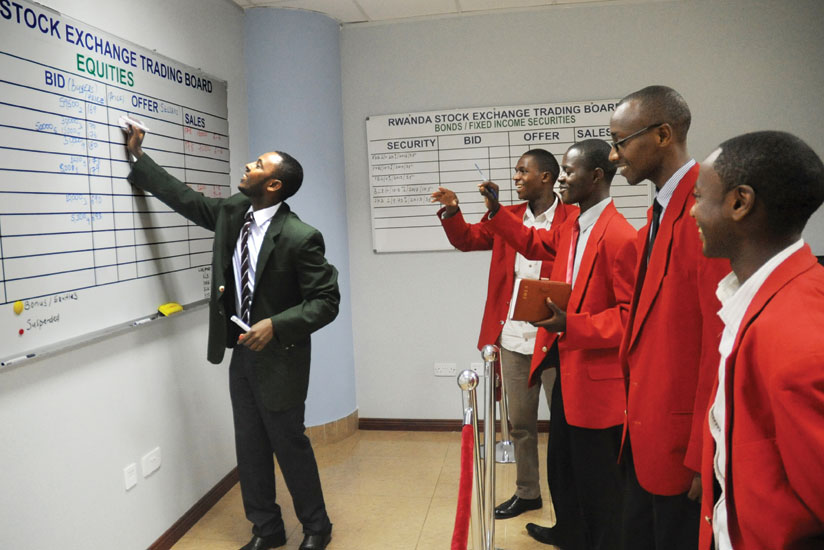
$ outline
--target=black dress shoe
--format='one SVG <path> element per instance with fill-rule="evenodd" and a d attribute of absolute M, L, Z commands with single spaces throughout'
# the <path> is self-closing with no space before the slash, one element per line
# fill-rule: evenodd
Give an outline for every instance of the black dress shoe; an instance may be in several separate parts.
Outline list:
<path fill-rule="evenodd" d="M 533 523 L 526 523 L 526 532 L 534 539 L 542 543 L 557 546 L 561 547 L 554 532 L 553 528 L 540 526 Z"/>
<path fill-rule="evenodd" d="M 319 534 L 306 534 L 298 550 L 324 550 L 331 540 L 331 528 L 328 532 Z"/>
<path fill-rule="evenodd" d="M 495 508 L 495 519 L 506 519 L 515 517 L 526 511 L 540 509 L 542 506 L 542 500 L 540 496 L 534 499 L 524 499 L 514 495 L 510 499 L 502 503 Z"/>
<path fill-rule="evenodd" d="M 280 547 L 286 544 L 286 534 L 282 532 L 277 534 L 266 537 L 253 536 L 249 543 L 248 543 L 239 550 L 266 550 Z"/>

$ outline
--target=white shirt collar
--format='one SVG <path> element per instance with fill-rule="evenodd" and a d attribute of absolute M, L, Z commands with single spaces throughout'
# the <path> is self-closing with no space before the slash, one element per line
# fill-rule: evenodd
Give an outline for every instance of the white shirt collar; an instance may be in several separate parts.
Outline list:
<path fill-rule="evenodd" d="M 558 205 L 562 202 L 559 195 L 555 194 L 555 200 L 552 205 L 539 215 L 535 216 L 528 203 L 525 211 L 523 221 L 538 222 L 550 221 L 551 222 Z"/>
<path fill-rule="evenodd" d="M 752 299 L 772 272 L 785 260 L 804 245 L 804 240 L 800 239 L 775 255 L 766 262 L 742 284 L 741 284 L 733 271 L 719 282 L 716 294 L 723 307 L 718 313 L 726 325 L 736 325 L 742 319 Z"/>
<path fill-rule="evenodd" d="M 607 197 L 579 215 L 578 220 L 580 231 L 584 232 L 594 225 L 608 205 L 612 202 L 612 197 Z"/>
<path fill-rule="evenodd" d="M 248 208 L 247 213 L 252 211 L 255 223 L 258 227 L 262 227 L 268 222 L 272 219 L 277 212 L 282 202 L 280 202 L 272 206 L 262 209 L 254 211 L 251 206 Z"/>

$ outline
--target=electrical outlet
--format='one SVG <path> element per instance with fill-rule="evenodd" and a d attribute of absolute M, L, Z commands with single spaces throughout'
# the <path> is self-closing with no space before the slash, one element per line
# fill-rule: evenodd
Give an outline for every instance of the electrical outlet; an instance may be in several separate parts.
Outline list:
<path fill-rule="evenodd" d="M 484 375 L 484 364 L 479 362 L 472 362 L 470 365 L 470 370 L 474 371 L 479 377 L 483 377 Z"/>
<path fill-rule="evenodd" d="M 128 491 L 136 485 L 138 480 L 137 475 L 137 471 L 136 464 L 132 463 L 127 466 L 123 469 L 125 486 L 125 490 Z"/>
<path fill-rule="evenodd" d="M 455 363 L 434 363 L 434 375 L 439 377 L 456 376 L 457 374 L 457 368 Z"/>
<path fill-rule="evenodd" d="M 161 451 L 159 446 L 155 448 L 142 457 L 141 462 L 143 478 L 144 476 L 144 479 L 161 467 Z"/>

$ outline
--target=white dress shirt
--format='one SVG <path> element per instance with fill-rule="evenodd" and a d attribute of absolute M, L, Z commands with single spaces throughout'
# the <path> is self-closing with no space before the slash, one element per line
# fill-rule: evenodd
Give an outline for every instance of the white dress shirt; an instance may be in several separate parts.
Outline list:
<path fill-rule="evenodd" d="M 253 222 L 251 223 L 248 243 L 249 258 L 250 262 L 249 271 L 249 280 L 252 296 L 254 296 L 256 266 L 260 249 L 268 226 L 282 203 L 281 203 L 262 209 L 253 212 Z M 235 288 L 236 310 L 240 316 L 241 306 L 241 287 L 240 283 L 241 279 L 241 244 L 243 231 L 241 230 L 237 240 L 233 256 L 233 268 L 235 279 Z M 247 213 L 253 209 L 250 207 Z"/>
<path fill-rule="evenodd" d="M 501 346 L 508 350 L 526 355 L 532 355 L 537 334 L 537 328 L 527 322 L 508 319 L 505 323 L 501 335 Z M 515 276 L 515 283 L 510 303 L 514 303 L 518 279 L 540 279 L 542 261 L 528 260 L 519 253 L 516 253 L 514 268 Z M 527 205 L 523 218 L 524 227 L 550 230 L 557 206 L 562 202 L 556 194 L 556 200 L 548 209 L 536 217 Z"/>
<path fill-rule="evenodd" d="M 572 285 L 576 281 L 584 252 L 590 235 L 595 224 L 605 209 L 612 201 L 612 197 L 607 197 L 578 216 L 579 232 L 575 254 L 573 268 Z"/>

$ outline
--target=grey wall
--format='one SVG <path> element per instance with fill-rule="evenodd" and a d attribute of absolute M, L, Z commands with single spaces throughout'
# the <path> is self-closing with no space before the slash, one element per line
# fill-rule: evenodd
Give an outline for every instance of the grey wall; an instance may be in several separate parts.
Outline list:
<path fill-rule="evenodd" d="M 422 111 L 444 108 L 522 104 L 618 97 L 652 83 L 668 84 L 681 92 L 692 108 L 693 122 L 689 142 L 692 154 L 700 161 L 725 138 L 756 129 L 785 129 L 805 138 L 819 154 L 824 154 L 821 93 L 824 88 L 824 39 L 819 26 L 824 17 L 824 4 L 817 0 L 778 1 L 740 0 L 733 1 L 687 0 L 609 5 L 568 5 L 504 14 L 469 16 L 397 23 L 344 26 L 341 44 L 349 245 L 352 269 L 353 324 L 358 402 L 361 417 L 459 418 L 460 396 L 453 378 L 433 378 L 433 362 L 456 362 L 459 370 L 480 359 L 475 347 L 485 294 L 489 254 L 452 252 L 378 255 L 372 252 L 365 124 L 367 115 Z M 824 254 L 824 216 L 820 211 L 804 235 L 818 254 Z"/>
<path fill-rule="evenodd" d="M 300 218 L 323 232 L 329 261 L 338 268 L 342 299 L 338 318 L 330 325 L 313 335 L 311 379 L 306 414 L 307 425 L 318 425 L 346 416 L 356 410 L 349 275 L 350 271 L 348 247 L 342 133 L 339 24 L 322 14 L 291 10 L 253 9 L 246 12 L 244 32 L 248 98 L 250 149 L 253 158 L 267 151 L 282 150 L 298 158 L 304 169 L 304 184 L 296 195 L 287 201 Z"/>
<path fill-rule="evenodd" d="M 209 365 L 205 359 L 207 324 L 205 308 L 140 327 L 120 335 L 34 361 L 0 376 L 0 548 L 35 550 L 54 548 L 85 550 L 117 547 L 125 550 L 146 548 L 235 466 L 235 462 L 226 366 Z M 241 42 L 243 11 L 224 0 L 146 0 L 139 3 L 123 0 L 46 0 L 46 6 L 228 81 L 232 179 L 238 182 L 243 159 L 248 158 L 246 97 Z M 127 493 L 124 488 L 123 467 L 140 460 L 141 455 L 160 445 L 163 466 L 147 479 L 139 475 L 139 484 Z"/>

